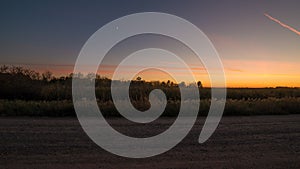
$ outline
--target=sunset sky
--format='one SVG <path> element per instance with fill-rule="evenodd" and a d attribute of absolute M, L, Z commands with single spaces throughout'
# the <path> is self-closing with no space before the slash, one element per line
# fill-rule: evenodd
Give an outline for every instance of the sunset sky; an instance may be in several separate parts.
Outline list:
<path fill-rule="evenodd" d="M 25 66 L 40 71 L 50 70 L 57 75 L 65 75 L 72 72 L 77 57 L 83 45 L 92 34 L 104 25 L 113 20 L 126 15 L 139 12 L 160 12 L 169 13 L 184 18 L 199 27 L 208 37 L 212 42 L 217 50 L 224 65 L 228 87 L 274 87 L 279 86 L 300 87 L 300 1 L 295 0 L 279 1 L 275 0 L 231 1 L 219 1 L 215 0 L 205 1 L 144 1 L 140 0 L 127 2 L 110 0 L 104 1 L 48 1 L 44 0 L 12 1 L 5 0 L 0 2 L 0 64 Z M 122 55 L 129 51 L 153 44 L 164 46 L 176 45 L 176 42 L 169 43 L 167 39 L 151 37 L 137 37 L 120 45 L 116 52 L 112 52 L 105 61 L 102 68 L 102 74 L 110 77 L 116 62 L 114 58 L 117 54 Z M 210 85 L 205 69 L 202 65 L 191 65 L 192 69 L 198 80 L 202 81 L 204 85 Z M 153 80 L 166 77 L 156 77 L 157 73 L 148 72 L 140 73 L 144 79 Z M 180 68 L 171 63 L 165 63 L 166 67 L 177 70 L 180 75 Z M 130 65 L 127 70 L 130 71 Z"/>

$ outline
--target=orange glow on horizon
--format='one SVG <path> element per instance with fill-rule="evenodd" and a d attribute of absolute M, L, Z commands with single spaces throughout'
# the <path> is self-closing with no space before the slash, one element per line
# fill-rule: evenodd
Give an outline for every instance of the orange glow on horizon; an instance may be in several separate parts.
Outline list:
<path fill-rule="evenodd" d="M 223 61 L 227 87 L 246 87 L 253 88 L 274 87 L 278 86 L 295 87 L 300 87 L 300 70 L 298 70 L 298 62 L 284 62 L 266 61 L 232 60 Z M 25 68 L 29 68 L 37 71 L 42 73 L 48 70 L 52 72 L 54 76 L 64 76 L 68 75 L 73 72 L 73 66 L 61 66 L 57 67 L 49 66 L 33 66 L 29 67 L 24 66 Z M 157 71 L 145 71 L 136 75 L 139 76 L 143 79 L 147 81 L 166 81 L 170 80 L 176 82 L 170 76 L 164 73 Z M 204 87 L 210 87 L 210 82 L 209 77 L 207 73 L 203 67 L 192 67 L 191 69 L 195 77 L 196 81 L 201 81 Z M 114 70 L 117 67 L 113 65 L 105 65 L 97 72 L 104 77 L 111 78 Z M 184 78 L 186 75 L 180 71 L 180 68 L 174 67 L 176 68 L 171 68 L 176 71 L 178 76 Z M 124 72 L 124 74 L 129 73 L 131 69 L 128 67 L 128 72 Z M 127 78 L 122 80 L 128 80 Z"/>

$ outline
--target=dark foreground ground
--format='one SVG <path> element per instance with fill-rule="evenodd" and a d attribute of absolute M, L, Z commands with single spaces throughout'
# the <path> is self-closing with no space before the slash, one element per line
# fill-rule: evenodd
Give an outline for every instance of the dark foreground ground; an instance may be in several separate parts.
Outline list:
<path fill-rule="evenodd" d="M 91 141 L 81 128 L 76 118 L 0 118 L 0 168 L 44 168 L 42 169 L 53 168 L 57 169 L 64 168 L 111 168 L 115 169 L 122 168 L 141 168 L 145 169 L 150 168 L 300 168 L 300 115 L 287 115 L 283 116 L 263 116 L 241 117 L 224 117 L 214 135 L 205 144 L 198 144 L 197 141 L 204 119 L 200 118 L 187 137 L 179 144 L 171 150 L 163 154 L 153 157 L 145 159 L 131 159 L 119 157 L 111 154 L 103 150 Z M 159 120 L 152 126 L 144 126 L 137 128 L 121 119 L 110 119 L 111 124 L 122 132 L 124 132 L 128 135 L 139 135 L 143 136 L 146 134 L 153 135 L 165 130 L 172 121 L 172 119 L 164 118 Z"/>

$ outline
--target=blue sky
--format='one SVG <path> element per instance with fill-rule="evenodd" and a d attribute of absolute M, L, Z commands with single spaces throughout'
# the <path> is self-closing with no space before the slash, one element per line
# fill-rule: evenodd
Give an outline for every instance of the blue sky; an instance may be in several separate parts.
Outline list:
<path fill-rule="evenodd" d="M 200 28 L 211 39 L 219 53 L 227 69 L 238 70 L 246 72 L 249 74 L 260 74 L 256 70 L 262 71 L 263 63 L 268 63 L 265 74 L 279 74 L 276 71 L 277 63 L 291 64 L 289 70 L 281 74 L 288 74 L 294 77 L 300 73 L 295 67 L 300 64 L 300 37 L 293 32 L 268 19 L 263 13 L 267 13 L 274 17 L 298 30 L 300 29 L 300 1 L 293 0 L 283 1 L 274 0 L 274 1 L 261 0 L 245 1 L 218 1 L 214 0 L 206 1 L 146 1 L 140 0 L 127 2 L 111 0 L 107 1 L 73 1 L 69 0 L 55 1 L 39 0 L 17 1 L 13 0 L 9 1 L 4 0 L 0 2 L 0 64 L 19 64 L 28 65 L 32 67 L 36 66 L 45 67 L 49 69 L 62 69 L 61 67 L 68 66 L 69 70 L 73 66 L 81 48 L 88 38 L 97 30 L 107 23 L 122 16 L 138 12 L 147 12 L 151 11 L 168 13 L 173 14 L 188 20 Z M 259 67 L 254 67 L 256 62 Z M 241 64 L 246 64 L 246 66 L 241 66 Z M 246 63 L 253 64 L 250 66 Z"/>

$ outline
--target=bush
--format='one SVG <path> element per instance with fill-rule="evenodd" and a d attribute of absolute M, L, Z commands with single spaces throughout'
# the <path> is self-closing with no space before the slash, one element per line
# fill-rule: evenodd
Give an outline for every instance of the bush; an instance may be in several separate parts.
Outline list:
<path fill-rule="evenodd" d="M 0 115 L 3 116 L 48 116 L 57 117 L 70 116 L 74 116 L 75 112 L 73 106 L 72 101 L 34 101 L 14 100 L 1 100 L 0 103 Z"/>

